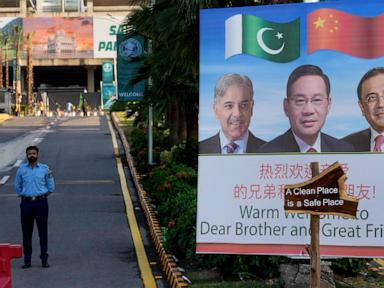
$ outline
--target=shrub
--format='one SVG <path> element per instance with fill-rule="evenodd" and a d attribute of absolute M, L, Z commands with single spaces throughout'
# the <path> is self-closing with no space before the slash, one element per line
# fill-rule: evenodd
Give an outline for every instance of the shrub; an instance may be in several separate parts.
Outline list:
<path fill-rule="evenodd" d="M 341 259 L 337 259 L 332 261 L 332 265 L 331 267 L 336 273 L 347 276 L 355 276 L 361 272 L 367 269 L 367 263 L 368 259 L 347 258 L 343 258 Z"/>
<path fill-rule="evenodd" d="M 110 110 L 111 112 L 122 111 L 124 111 L 125 110 L 127 106 L 127 102 L 125 101 L 116 101 L 111 105 Z"/>

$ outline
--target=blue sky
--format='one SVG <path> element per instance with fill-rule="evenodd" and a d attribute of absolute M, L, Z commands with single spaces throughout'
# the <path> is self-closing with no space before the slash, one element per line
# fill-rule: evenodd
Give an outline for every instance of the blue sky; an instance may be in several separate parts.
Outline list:
<path fill-rule="evenodd" d="M 306 15 L 312 11 L 324 7 L 337 9 L 355 15 L 363 17 L 374 17 L 384 13 L 384 3 L 377 1 L 350 0 L 348 1 L 339 1 L 302 4 L 289 4 L 219 9 L 204 9 L 200 11 L 200 94 L 199 139 L 202 140 L 215 134 L 220 128 L 217 120 L 214 116 L 212 106 L 214 85 L 218 78 L 225 73 L 237 73 L 246 75 L 251 78 L 254 86 L 254 96 L 255 104 L 250 129 L 259 137 L 268 141 L 281 134 L 289 128 L 289 123 L 283 112 L 283 100 L 285 96 L 286 82 L 289 75 L 294 68 L 303 64 L 312 64 L 320 66 L 329 77 L 331 82 L 332 107 L 322 131 L 336 137 L 342 137 L 351 133 L 368 127 L 367 123 L 363 117 L 357 103 L 356 87 L 363 74 L 371 68 L 384 65 L 384 57 L 369 60 L 357 58 L 334 51 L 316 51 L 308 56 L 306 52 Z M 225 44 L 224 34 L 225 20 L 236 14 L 251 14 L 273 22 L 289 22 L 300 17 L 301 27 L 301 57 L 289 63 L 276 63 L 245 54 L 233 56 L 225 60 Z"/>

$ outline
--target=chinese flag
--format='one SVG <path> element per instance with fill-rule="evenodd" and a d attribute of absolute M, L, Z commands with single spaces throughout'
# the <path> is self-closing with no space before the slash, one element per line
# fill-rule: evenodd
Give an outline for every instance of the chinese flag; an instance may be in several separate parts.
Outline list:
<path fill-rule="evenodd" d="M 330 50 L 334 50 L 360 58 L 376 58 L 384 55 L 384 14 L 376 17 L 366 18 L 353 15 L 333 9 L 319 9 L 308 14 L 307 21 L 307 40 L 308 46 L 307 50 L 308 54 L 318 50 L 326 49 Z"/>

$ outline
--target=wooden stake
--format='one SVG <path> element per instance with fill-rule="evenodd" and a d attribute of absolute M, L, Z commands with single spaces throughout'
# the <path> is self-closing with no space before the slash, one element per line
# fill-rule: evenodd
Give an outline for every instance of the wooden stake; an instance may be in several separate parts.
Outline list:
<path fill-rule="evenodd" d="M 320 244 L 319 233 L 320 219 L 318 215 L 311 215 L 310 221 L 311 239 L 311 251 L 310 255 L 311 269 L 310 273 L 311 283 L 311 288 L 320 288 L 320 277 L 321 273 L 320 256 Z M 319 175 L 319 162 L 311 162 L 312 177 Z"/>

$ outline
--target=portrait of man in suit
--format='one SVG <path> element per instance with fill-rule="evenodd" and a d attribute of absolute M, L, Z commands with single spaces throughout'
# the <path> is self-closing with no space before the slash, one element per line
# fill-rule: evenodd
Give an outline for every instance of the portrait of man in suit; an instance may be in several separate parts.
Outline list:
<path fill-rule="evenodd" d="M 257 152 L 261 145 L 266 142 L 256 137 L 248 130 L 253 112 L 254 99 L 253 101 L 253 86 L 251 81 L 248 77 L 237 74 L 226 74 L 219 78 L 215 86 L 214 93 L 214 98 L 213 109 L 215 116 L 220 123 L 220 130 L 214 136 L 199 142 L 199 154 L 217 153 L 226 154 L 236 153 L 236 154 Z"/>
<path fill-rule="evenodd" d="M 384 67 L 376 67 L 366 72 L 359 82 L 357 90 L 358 99 L 358 103 L 363 115 L 370 126 L 369 128 L 363 130 L 349 135 L 342 139 L 354 145 L 356 151 L 363 152 L 380 152 L 384 151 Z"/>
<path fill-rule="evenodd" d="M 318 66 L 312 65 L 303 65 L 296 68 L 290 75 L 288 79 L 286 91 L 286 97 L 283 102 L 284 112 L 289 120 L 291 128 L 283 134 L 265 144 L 260 148 L 260 152 L 270 153 L 289 152 L 347 152 L 354 151 L 353 145 L 350 144 L 321 132 L 331 107 L 332 100 L 330 96 L 330 82 L 328 77 Z"/>

